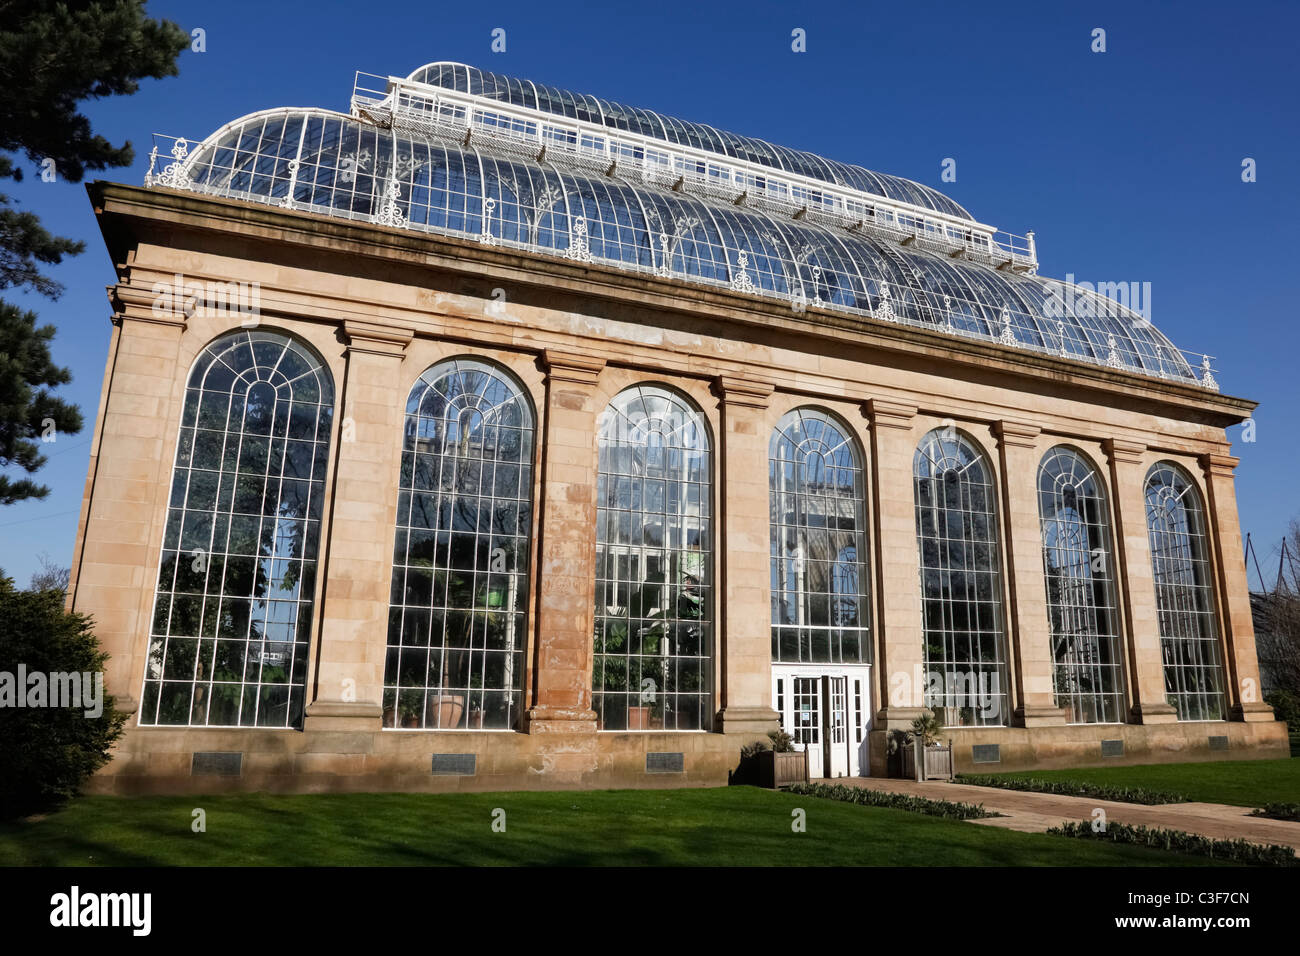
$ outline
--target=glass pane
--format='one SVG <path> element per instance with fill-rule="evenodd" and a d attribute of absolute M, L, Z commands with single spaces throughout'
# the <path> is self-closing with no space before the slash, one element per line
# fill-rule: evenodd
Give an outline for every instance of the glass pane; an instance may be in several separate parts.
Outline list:
<path fill-rule="evenodd" d="M 146 677 L 165 681 L 142 700 L 141 721 L 146 724 L 295 727 L 301 724 L 320 523 L 287 520 L 308 511 L 320 513 L 333 408 L 332 378 L 318 359 L 297 341 L 278 333 L 255 330 L 226 335 L 207 346 L 196 362 L 188 384 L 187 417 L 194 408 L 198 428 L 182 427 L 174 469 L 172 505 L 161 561 Z M 277 435 L 277 422 L 295 423 L 302 452 L 289 457 Z M 290 382 L 286 369 L 299 376 Z"/>
<path fill-rule="evenodd" d="M 702 416 L 680 396 L 665 389 L 645 386 L 628 389 L 611 401 L 598 435 L 597 570 L 594 645 L 593 702 L 602 730 L 708 729 L 711 720 L 712 570 L 711 526 L 707 508 L 711 481 L 708 437 Z"/>
<path fill-rule="evenodd" d="M 527 619 L 532 490 L 533 413 L 521 387 L 503 371 L 477 360 L 455 359 L 428 369 L 416 383 L 407 399 L 392 585 L 383 726 L 410 729 L 509 729 L 518 725 Z"/>

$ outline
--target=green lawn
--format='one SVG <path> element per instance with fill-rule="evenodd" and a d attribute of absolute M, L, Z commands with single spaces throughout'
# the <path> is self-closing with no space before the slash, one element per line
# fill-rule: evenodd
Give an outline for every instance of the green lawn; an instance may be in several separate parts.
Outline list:
<path fill-rule="evenodd" d="M 1300 758 L 1259 761 L 1226 761 L 1176 764 L 1122 766 L 997 774 L 1002 777 L 1053 779 L 1135 787 L 1161 791 L 1174 791 L 1187 795 L 1192 801 L 1258 807 L 1270 802 L 1300 802 Z"/>
<path fill-rule="evenodd" d="M 1150 849 L 999 830 L 983 826 L 746 787 L 695 790 L 421 795 L 389 794 L 273 795 L 267 794 L 150 798 L 85 797 L 41 820 L 0 825 L 0 865 L 772 865 L 1185 866 L 1212 862 Z M 206 833 L 191 833 L 191 811 L 198 806 L 206 810 Z M 792 809 L 806 809 L 806 833 L 791 832 Z M 491 829 L 493 808 L 506 810 L 507 831 L 502 834 Z"/>

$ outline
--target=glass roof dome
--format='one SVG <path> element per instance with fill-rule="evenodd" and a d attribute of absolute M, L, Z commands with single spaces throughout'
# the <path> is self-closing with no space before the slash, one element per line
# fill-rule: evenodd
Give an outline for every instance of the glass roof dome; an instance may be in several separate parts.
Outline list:
<path fill-rule="evenodd" d="M 408 80 L 481 96 L 545 112 L 590 122 L 684 146 L 699 148 L 773 168 L 895 199 L 959 218 L 974 221 L 974 217 L 957 203 L 933 188 L 899 177 L 884 174 L 801 151 L 641 109 L 452 62 L 433 62 L 410 73 Z"/>
<path fill-rule="evenodd" d="M 1168 338 L 1137 313 L 1095 293 L 1041 277 L 944 254 L 868 228 L 854 229 L 758 209 L 632 177 L 614 168 L 585 168 L 514 147 L 508 142 L 384 125 L 370 118 L 317 109 L 281 108 L 249 114 L 218 129 L 191 152 L 188 141 L 176 139 L 170 165 L 158 173 L 152 163 L 145 184 L 178 188 L 308 212 L 452 236 L 780 299 L 798 312 L 820 307 L 1214 388 L 1207 360 L 1196 370 Z M 543 110 L 606 110 L 606 102 L 527 84 L 464 67 L 436 63 L 415 72 L 436 83 L 478 82 L 513 96 L 534 97 Z M 731 150 L 753 149 L 749 158 L 762 162 L 762 143 L 637 111 L 619 109 L 687 137 L 706 131 Z M 818 161 L 828 177 L 836 165 L 804 153 L 773 150 L 767 162 Z"/>

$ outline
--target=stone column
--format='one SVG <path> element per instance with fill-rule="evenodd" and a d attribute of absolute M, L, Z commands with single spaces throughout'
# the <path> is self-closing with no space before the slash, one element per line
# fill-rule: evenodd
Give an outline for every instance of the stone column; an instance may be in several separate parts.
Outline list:
<path fill-rule="evenodd" d="M 1038 503 L 1037 479 L 1039 460 L 1036 440 L 1041 430 L 1038 426 L 1004 420 L 993 424 L 999 444 L 1003 512 L 1006 516 L 1003 537 L 1010 596 L 1007 633 L 1014 669 L 1013 714 L 1007 724 L 1027 727 L 1062 725 L 1066 722 L 1064 709 L 1056 705 L 1053 690 L 1053 665 L 1050 642 L 1050 626 L 1044 581 L 1042 534 Z"/>
<path fill-rule="evenodd" d="M 770 433 L 765 416 L 774 385 L 758 380 L 719 376 L 714 382 L 721 418 L 718 461 L 720 515 L 716 519 L 716 627 L 715 658 L 721 671 L 721 705 L 718 729 L 727 734 L 743 734 L 760 739 L 779 726 L 779 716 L 771 704 L 770 518 L 768 460 Z"/>
<path fill-rule="evenodd" d="M 342 331 L 348 347 L 340 407 L 343 418 L 337 431 L 331 511 L 326 540 L 322 542 L 324 583 L 318 617 L 321 623 L 318 663 L 313 686 L 313 699 L 306 712 L 305 730 L 379 730 L 382 708 L 393 547 L 406 394 L 410 384 L 401 373 L 401 362 L 413 334 L 412 330 L 348 321 Z"/>
<path fill-rule="evenodd" d="M 1200 458 L 1207 491 L 1207 534 L 1214 546 L 1210 558 L 1217 566 L 1219 621 L 1223 632 L 1227 685 L 1226 690 L 1231 719 L 1250 722 L 1264 722 L 1274 720 L 1272 708 L 1262 700 L 1258 663 L 1233 473 L 1239 459 L 1230 455 L 1208 454 Z"/>
<path fill-rule="evenodd" d="M 1114 439 L 1106 439 L 1104 447 L 1109 462 L 1111 499 L 1113 503 L 1118 581 L 1124 616 L 1124 631 L 1127 653 L 1126 691 L 1130 705 L 1130 720 L 1136 723 L 1151 724 L 1177 722 L 1176 710 L 1166 699 L 1162 655 L 1146 514 L 1143 457 L 1145 445 Z"/>
<path fill-rule="evenodd" d="M 864 404 L 864 413 L 870 421 L 872 446 L 871 467 L 874 490 L 872 515 L 878 632 L 875 636 L 876 704 L 874 731 L 909 730 L 912 720 L 924 713 L 925 680 L 922 617 L 914 485 L 914 458 L 918 437 L 915 433 L 916 405 L 873 399 Z M 871 757 L 873 766 L 884 759 L 882 754 Z"/>
<path fill-rule="evenodd" d="M 528 714 L 529 733 L 595 733 L 597 716 L 592 708 L 592 674 L 596 544 L 597 422 L 603 406 L 594 389 L 605 360 L 584 355 L 546 350 L 541 359 L 546 372 L 546 403 L 540 510 L 539 561 L 535 582 L 537 589 L 537 651 L 534 675 L 534 700 Z M 546 770 L 579 770 L 596 759 L 592 746 L 583 746 L 568 754 L 558 752 L 547 757 Z"/>
<path fill-rule="evenodd" d="M 185 369 L 179 365 L 181 339 L 186 327 L 184 305 L 143 288 L 122 284 L 110 289 L 115 327 L 103 386 L 99 419 L 95 423 L 80 520 L 81 546 L 72 563 L 68 607 L 95 616 L 95 632 L 108 658 L 105 671 L 105 691 L 116 698 L 116 710 L 135 714 L 150 637 L 150 619 L 162 538 L 167 516 L 167 506 Z"/>

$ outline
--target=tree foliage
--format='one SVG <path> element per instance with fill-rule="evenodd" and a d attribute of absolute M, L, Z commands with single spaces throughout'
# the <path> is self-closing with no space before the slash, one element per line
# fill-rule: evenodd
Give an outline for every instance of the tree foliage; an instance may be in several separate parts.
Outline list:
<path fill-rule="evenodd" d="M 101 714 L 88 718 L 85 707 L 0 707 L 0 818 L 32 813 L 50 808 L 77 793 L 84 780 L 108 761 L 110 748 L 119 735 L 126 716 L 113 711 L 113 698 L 104 694 Z M 16 677 L 22 664 L 26 674 L 100 673 L 108 656 L 101 651 L 89 617 L 64 610 L 64 595 L 59 590 L 18 591 L 10 578 L 0 576 L 0 671 Z"/>
<path fill-rule="evenodd" d="M 0 179 L 23 179 L 22 156 L 61 181 L 79 182 L 87 172 L 129 165 L 135 157 L 130 141 L 115 144 L 93 130 L 90 120 L 78 108 L 87 100 L 136 93 L 142 78 L 160 78 L 177 74 L 176 60 L 189 38 L 176 24 L 145 17 L 144 0 L 85 0 L 52 3 L 47 0 L 0 0 Z M 46 463 L 34 439 L 52 426 L 61 434 L 75 433 L 82 425 L 78 409 L 52 396 L 47 389 L 70 381 L 69 370 L 53 365 L 48 347 L 55 328 L 36 325 L 36 316 L 0 301 L 0 467 L 16 466 L 30 474 Z M 63 286 L 41 270 L 85 250 L 83 242 L 49 233 L 34 213 L 16 208 L 11 197 L 0 192 L 0 289 L 28 289 L 54 300 Z M 49 489 L 26 478 L 12 480 L 0 475 L 0 505 L 47 494 Z"/>
<path fill-rule="evenodd" d="M 1281 693 L 1295 699 L 1300 697 L 1300 566 L 1291 562 L 1279 561 L 1279 572 L 1271 592 L 1251 594 L 1257 653 L 1265 687 L 1270 688 L 1274 694 Z M 1292 519 L 1286 541 L 1288 554 L 1300 554 L 1300 521 Z"/>
<path fill-rule="evenodd" d="M 53 364 L 48 346 L 56 331 L 52 325 L 37 327 L 35 314 L 0 301 L 0 467 L 15 466 L 30 474 L 38 470 L 47 460 L 41 449 L 41 436 L 73 434 L 82 428 L 82 417 L 78 408 L 52 395 L 49 388 L 70 382 L 70 371 Z M 8 504 L 27 498 L 44 498 L 50 489 L 26 478 L 15 480 L 0 474 L 0 504 Z"/>
<path fill-rule="evenodd" d="M 60 565 L 51 558 L 48 553 L 42 552 L 38 557 L 40 569 L 32 574 L 29 590 L 37 591 L 48 590 L 55 590 L 66 594 L 70 581 L 70 568 Z"/>
<path fill-rule="evenodd" d="M 140 78 L 161 78 L 178 74 L 176 58 L 189 42 L 189 36 L 174 23 L 146 18 L 144 0 L 105 0 L 51 3 L 47 0 L 0 0 L 0 75 L 6 79 L 0 101 L 0 150 L 24 152 L 33 163 L 52 159 L 61 177 L 79 183 L 86 171 L 131 165 L 135 156 L 129 141 L 117 146 L 92 130 L 90 120 L 77 109 L 84 100 L 137 93 Z"/>

